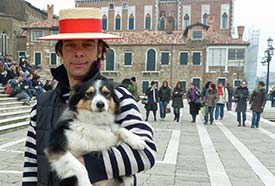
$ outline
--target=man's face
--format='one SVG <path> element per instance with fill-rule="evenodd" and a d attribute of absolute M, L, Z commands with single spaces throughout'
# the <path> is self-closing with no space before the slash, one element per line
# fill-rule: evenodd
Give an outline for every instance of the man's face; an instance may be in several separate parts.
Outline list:
<path fill-rule="evenodd" d="M 98 40 L 67 40 L 63 41 L 62 51 L 63 63 L 67 71 L 69 78 L 70 79 L 79 80 L 83 80 L 90 70 L 92 65 L 97 58 L 98 54 Z"/>

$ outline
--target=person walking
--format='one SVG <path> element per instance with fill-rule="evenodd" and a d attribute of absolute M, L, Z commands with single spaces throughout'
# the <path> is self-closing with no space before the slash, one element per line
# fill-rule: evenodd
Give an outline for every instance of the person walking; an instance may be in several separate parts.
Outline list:
<path fill-rule="evenodd" d="M 228 100 L 226 104 L 226 107 L 228 111 L 231 111 L 232 109 L 232 100 L 234 93 L 234 88 L 229 84 L 231 83 L 227 83 L 226 90 L 227 88 L 228 96 Z"/>
<path fill-rule="evenodd" d="M 271 94 L 270 92 L 271 102 L 271 107 L 275 107 L 275 85 L 272 89 Z"/>
<path fill-rule="evenodd" d="M 249 95 L 249 91 L 248 90 L 246 81 L 243 80 L 240 85 L 235 91 L 234 96 L 234 100 L 236 103 L 237 104 L 236 107 L 237 116 L 238 126 L 239 128 L 242 124 L 244 128 L 245 127 L 246 115 L 247 107 L 247 103 Z M 241 120 L 241 116 L 242 114 L 242 118 Z"/>
<path fill-rule="evenodd" d="M 210 117 L 210 125 L 213 124 L 214 116 L 213 117 L 214 112 L 214 109 L 219 97 L 218 97 L 216 88 L 215 84 L 211 83 L 209 86 L 209 87 L 204 98 L 205 112 L 205 120 L 204 124 L 208 124 L 208 114 Z"/>
<path fill-rule="evenodd" d="M 98 79 L 107 79 L 100 74 L 100 64 L 104 59 L 105 54 L 109 47 L 105 40 L 122 38 L 119 36 L 111 34 L 103 33 L 101 27 L 101 10 L 98 8 L 78 8 L 64 9 L 60 11 L 59 20 L 59 33 L 54 35 L 45 36 L 37 39 L 42 40 L 58 40 L 55 47 L 57 55 L 62 59 L 62 64 L 56 68 L 51 70 L 53 77 L 58 82 L 55 88 L 42 94 L 37 97 L 37 103 L 32 109 L 30 116 L 30 123 L 27 134 L 24 157 L 24 168 L 22 186 L 58 186 L 60 180 L 51 169 L 45 153 L 45 149 L 48 145 L 52 131 L 57 127 L 56 123 L 64 110 L 68 108 L 67 104 L 70 94 L 70 90 L 74 91 L 75 86 L 79 86 L 86 82 L 92 82 Z M 79 157 L 75 157 L 74 161 L 80 161 L 87 170 L 91 183 L 97 182 L 103 180 L 133 175 L 149 169 L 155 164 L 156 148 L 153 138 L 153 127 L 147 122 L 143 121 L 142 116 L 132 95 L 125 87 L 118 85 L 114 91 L 119 100 L 118 107 L 120 111 L 116 117 L 115 121 L 119 127 L 124 128 L 130 132 L 134 131 L 136 135 L 141 136 L 147 145 L 145 149 L 137 151 L 131 148 L 127 143 L 123 143 L 118 146 L 109 148 L 111 150 L 100 152 L 88 152 L 84 155 Z M 74 115 L 67 117 L 76 117 Z"/>
<path fill-rule="evenodd" d="M 145 104 L 146 113 L 146 117 L 145 121 L 148 121 L 148 119 L 150 111 L 152 111 L 154 116 L 154 121 L 157 121 L 156 116 L 157 107 L 158 99 L 158 93 L 157 82 L 153 81 L 151 81 L 151 86 L 147 89 L 146 93 L 146 97 L 147 95 L 148 100 L 147 104 Z"/>
<path fill-rule="evenodd" d="M 218 85 L 217 94 L 218 92 L 218 100 L 216 104 L 215 111 L 215 120 L 219 119 L 217 118 L 223 119 L 224 115 L 224 109 L 226 102 L 227 104 L 228 98 L 228 94 L 227 89 L 223 86 L 222 82 L 219 82 Z"/>
<path fill-rule="evenodd" d="M 158 96 L 159 94 L 159 101 L 160 115 L 160 119 L 163 120 L 164 120 L 166 116 L 167 104 L 168 106 L 170 99 L 171 101 L 171 89 L 168 85 L 168 81 L 166 80 L 164 81 L 163 81 L 162 85 L 159 89 Z"/>
<path fill-rule="evenodd" d="M 198 115 L 201 105 L 202 107 L 201 102 L 197 101 L 200 99 L 201 95 L 199 88 L 196 87 L 194 83 L 191 83 L 190 88 L 187 93 L 187 100 L 189 104 L 189 113 L 190 113 L 192 117 L 192 121 L 191 121 L 192 123 L 196 122 L 196 116 Z"/>
<path fill-rule="evenodd" d="M 172 104 L 174 115 L 174 121 L 179 122 L 180 116 L 180 111 L 181 111 L 180 109 L 184 107 L 183 100 L 184 91 L 182 87 L 182 84 L 179 80 L 173 90 L 172 97 Z"/>
<path fill-rule="evenodd" d="M 265 104 L 266 104 L 266 95 L 267 93 L 264 87 L 265 85 L 266 84 L 262 81 L 259 81 L 256 88 L 253 92 L 250 98 L 249 103 L 251 105 L 250 109 L 252 110 L 252 117 L 251 128 L 259 128 L 259 124 L 261 113 L 263 112 Z"/>

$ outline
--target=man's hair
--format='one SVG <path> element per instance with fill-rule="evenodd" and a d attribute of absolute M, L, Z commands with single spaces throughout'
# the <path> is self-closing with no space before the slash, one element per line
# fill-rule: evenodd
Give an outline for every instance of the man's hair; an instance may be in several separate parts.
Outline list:
<path fill-rule="evenodd" d="M 109 47 L 109 46 L 106 42 L 102 40 L 98 40 L 98 46 L 101 45 L 102 45 L 102 54 L 100 58 L 102 59 L 100 60 L 104 60 L 104 54 L 108 51 Z M 58 56 L 62 56 L 63 54 L 62 55 L 63 51 L 62 53 L 63 40 L 59 40 L 56 44 L 55 47 L 55 51 Z"/>

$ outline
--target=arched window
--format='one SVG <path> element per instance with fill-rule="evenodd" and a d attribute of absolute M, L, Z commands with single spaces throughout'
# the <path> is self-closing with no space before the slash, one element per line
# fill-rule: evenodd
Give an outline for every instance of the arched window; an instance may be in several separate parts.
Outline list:
<path fill-rule="evenodd" d="M 154 49 L 149 49 L 147 52 L 147 69 L 145 70 L 150 71 L 155 71 L 156 69 L 156 53 Z"/>
<path fill-rule="evenodd" d="M 145 29 L 147 30 L 151 30 L 151 16 L 149 13 L 146 15 L 145 22 Z"/>
<path fill-rule="evenodd" d="M 127 29 L 131 30 L 134 30 L 134 17 L 132 13 L 129 17 L 129 28 Z"/>
<path fill-rule="evenodd" d="M 113 49 L 110 49 L 106 54 L 106 63 L 105 70 L 108 71 L 114 71 L 114 62 L 115 62 L 114 60 L 115 54 Z"/>
<path fill-rule="evenodd" d="M 228 17 L 227 13 L 223 13 L 222 18 L 222 29 L 228 29 Z"/>
<path fill-rule="evenodd" d="M 190 19 L 188 14 L 185 14 L 184 19 L 184 28 L 188 27 L 190 23 Z"/>
<path fill-rule="evenodd" d="M 176 20 L 173 16 L 172 23 L 172 30 L 175 31 L 177 29 Z"/>
<path fill-rule="evenodd" d="M 160 19 L 160 23 L 159 30 L 165 30 L 165 26 L 166 22 L 165 17 L 161 17 Z"/>
<path fill-rule="evenodd" d="M 107 30 L 107 22 L 108 24 L 107 20 L 107 16 L 104 14 L 102 18 L 102 28 L 103 30 Z"/>
<path fill-rule="evenodd" d="M 207 25 L 208 23 L 208 16 L 206 12 L 203 16 L 203 24 Z"/>
<path fill-rule="evenodd" d="M 116 15 L 115 24 L 115 30 L 121 30 L 121 18 L 119 14 Z"/>

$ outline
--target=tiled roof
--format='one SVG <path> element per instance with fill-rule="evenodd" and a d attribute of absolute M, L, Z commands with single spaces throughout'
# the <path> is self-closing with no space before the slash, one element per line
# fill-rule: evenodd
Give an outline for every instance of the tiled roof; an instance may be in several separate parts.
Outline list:
<path fill-rule="evenodd" d="M 208 45 L 248 45 L 249 43 L 249 42 L 241 40 L 241 39 L 236 38 L 232 38 L 226 35 L 218 33 L 214 33 L 216 34 L 208 34 L 206 38 L 208 41 L 207 40 Z"/>
<path fill-rule="evenodd" d="M 22 27 L 26 29 L 37 28 L 45 28 L 58 27 L 58 20 L 54 19 L 52 20 L 45 20 L 37 22 L 35 22 L 24 26 Z"/>
<path fill-rule="evenodd" d="M 145 31 L 141 32 L 115 32 L 109 33 L 119 35 L 123 37 L 123 39 L 108 41 L 108 43 L 113 44 L 123 44 L 136 45 L 134 44 L 141 45 L 150 45 L 169 44 L 185 44 L 183 33 L 182 31 L 175 31 L 171 34 L 169 34 L 164 31 Z"/>
<path fill-rule="evenodd" d="M 118 45 L 122 44 L 129 45 L 145 45 L 176 44 L 186 44 L 187 40 L 185 39 L 188 39 L 183 36 L 183 31 L 175 31 L 174 30 L 172 34 L 169 34 L 163 31 L 146 31 L 142 32 L 109 32 L 109 33 L 122 36 L 123 38 L 124 39 L 112 40 L 108 41 L 109 44 L 114 45 L 118 44 Z M 219 33 L 214 33 L 216 34 L 210 34 L 206 36 L 207 41 L 208 45 L 231 45 L 229 44 L 236 45 L 248 45 L 249 43 L 245 41 L 239 40 L 241 39 L 232 38 L 223 34 Z"/>

